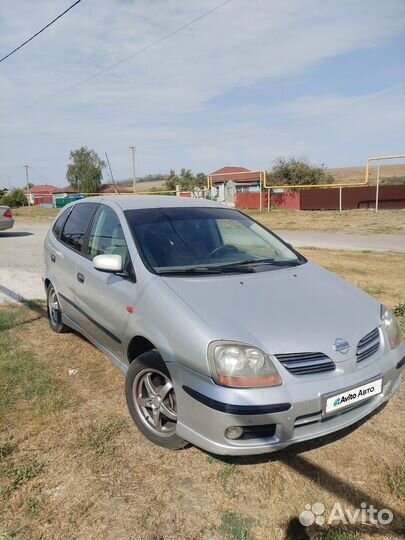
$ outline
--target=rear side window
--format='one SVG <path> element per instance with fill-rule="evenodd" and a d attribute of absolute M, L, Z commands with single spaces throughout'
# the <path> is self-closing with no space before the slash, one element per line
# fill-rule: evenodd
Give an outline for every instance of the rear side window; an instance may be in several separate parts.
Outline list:
<path fill-rule="evenodd" d="M 82 203 L 74 206 L 63 228 L 63 231 L 61 235 L 61 241 L 72 248 L 80 252 L 82 251 L 83 245 L 87 230 L 89 224 L 96 209 L 96 205 L 89 203 Z"/>
<path fill-rule="evenodd" d="M 71 209 L 69 208 L 62 212 L 62 213 L 57 220 L 54 225 L 52 230 L 54 234 L 58 239 L 60 235 Z"/>

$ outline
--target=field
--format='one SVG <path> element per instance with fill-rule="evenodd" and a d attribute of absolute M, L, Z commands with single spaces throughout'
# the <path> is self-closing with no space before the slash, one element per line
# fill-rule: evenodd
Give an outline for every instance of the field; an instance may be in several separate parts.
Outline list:
<path fill-rule="evenodd" d="M 368 234 L 405 234 L 405 210 L 382 210 L 377 214 L 370 210 L 349 210 L 341 213 L 334 211 L 299 211 L 273 210 L 269 213 L 253 211 L 247 211 L 247 213 L 270 228 L 270 229 L 297 230 Z M 58 213 L 58 209 L 45 209 L 33 207 L 24 207 L 12 210 L 16 219 L 24 221 L 46 222 L 52 220 Z"/>
<path fill-rule="evenodd" d="M 279 453 L 250 458 L 218 458 L 193 447 L 177 452 L 165 451 L 148 443 L 131 423 L 123 395 L 123 379 L 105 356 L 75 333 L 57 335 L 50 332 L 41 303 L 31 302 L 25 305 L 0 306 L 0 539 L 171 540 L 244 540 L 311 539 L 348 540 L 366 538 L 404 538 L 405 488 L 404 434 L 405 395 L 404 386 L 386 408 L 356 430 L 345 430 L 345 438 L 331 437 Z M 399 254 L 336 252 L 324 250 L 305 250 L 305 255 L 363 288 L 390 307 L 405 303 L 404 279 L 405 257 Z M 322 502 L 329 512 L 336 501 L 352 511 L 363 502 L 391 510 L 396 518 L 387 526 L 353 525 L 313 525 L 305 530 L 296 519 L 307 503 Z"/>
<path fill-rule="evenodd" d="M 266 212 L 249 211 L 248 214 L 271 229 L 278 230 L 301 230 L 325 232 L 331 232 L 365 234 L 405 234 L 405 210 L 381 210 L 377 214 L 371 210 L 348 210 L 341 213 L 337 211 L 302 211 L 274 210 L 268 213 Z"/>
<path fill-rule="evenodd" d="M 365 177 L 365 165 L 361 167 L 355 167 L 333 168 L 327 170 L 334 178 L 336 183 L 351 183 L 364 181 Z M 387 161 L 380 162 L 380 179 L 383 184 L 389 179 L 394 182 L 402 180 L 401 183 L 403 183 L 405 175 L 405 169 L 404 158 L 402 162 L 390 163 Z M 376 182 L 377 170 L 377 162 L 371 162 L 369 173 L 369 181 L 373 186 Z"/>

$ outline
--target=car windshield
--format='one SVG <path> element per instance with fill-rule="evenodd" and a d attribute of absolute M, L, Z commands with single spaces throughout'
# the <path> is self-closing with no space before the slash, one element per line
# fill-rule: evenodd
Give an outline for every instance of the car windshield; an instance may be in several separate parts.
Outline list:
<path fill-rule="evenodd" d="M 125 214 L 144 261 L 158 274 L 193 273 L 212 273 L 260 271 L 301 264 L 305 259 L 295 253 L 269 231 L 237 210 L 215 207 L 171 207 L 127 210 Z"/>

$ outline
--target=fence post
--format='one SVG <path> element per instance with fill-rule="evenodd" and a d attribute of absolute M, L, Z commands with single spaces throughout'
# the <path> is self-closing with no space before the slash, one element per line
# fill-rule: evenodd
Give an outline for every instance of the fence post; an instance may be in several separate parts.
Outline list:
<path fill-rule="evenodd" d="M 341 214 L 342 210 L 342 187 L 339 187 L 339 211 Z"/>

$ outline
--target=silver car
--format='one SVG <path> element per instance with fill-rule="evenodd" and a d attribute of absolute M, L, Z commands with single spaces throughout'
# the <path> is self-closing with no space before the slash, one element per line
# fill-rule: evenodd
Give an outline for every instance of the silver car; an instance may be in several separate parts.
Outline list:
<path fill-rule="evenodd" d="M 0 231 L 6 230 L 12 228 L 14 224 L 14 221 L 12 211 L 8 206 L 0 205 Z"/>
<path fill-rule="evenodd" d="M 150 441 L 167 448 L 178 449 L 190 443 L 216 454 L 258 454 L 281 449 L 289 445 L 335 432 L 365 417 L 389 400 L 399 387 L 405 359 L 405 347 L 397 320 L 388 309 L 362 291 L 308 260 L 270 231 L 241 212 L 206 200 L 153 196 L 114 196 L 85 199 L 64 207 L 47 235 L 44 253 L 44 276 L 50 325 L 56 333 L 74 328 L 106 353 L 125 375 L 125 392 L 130 413 L 137 426 Z"/>

